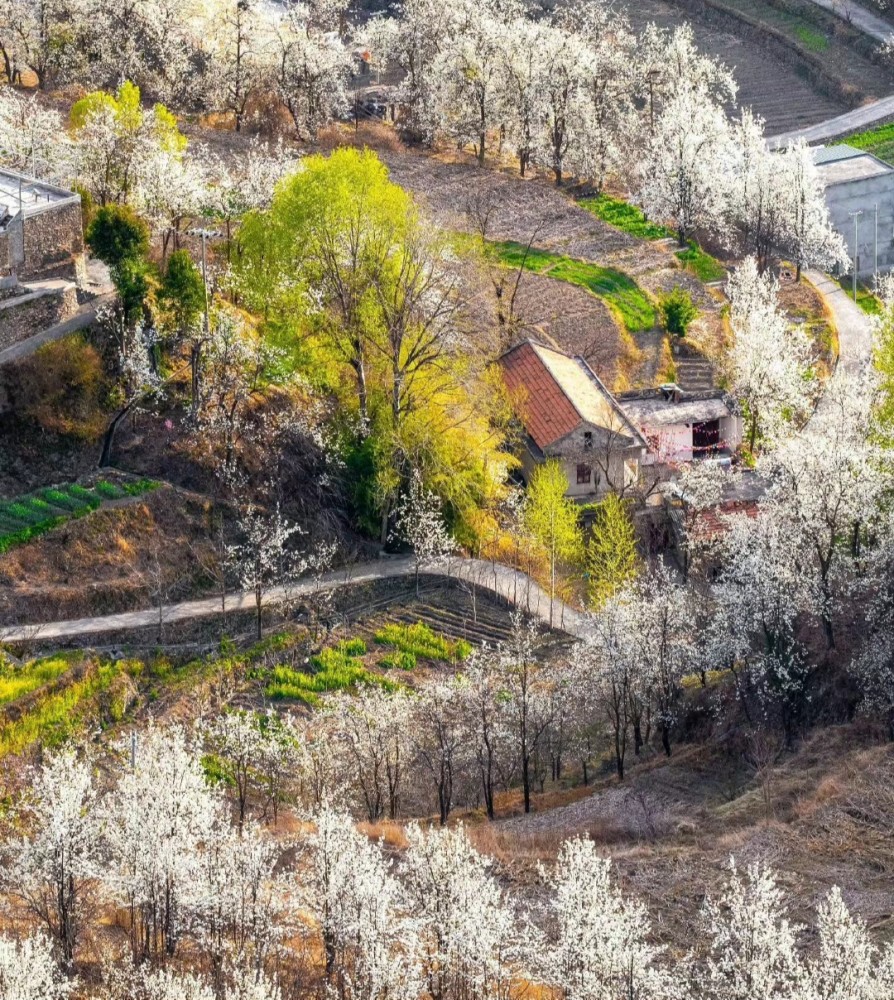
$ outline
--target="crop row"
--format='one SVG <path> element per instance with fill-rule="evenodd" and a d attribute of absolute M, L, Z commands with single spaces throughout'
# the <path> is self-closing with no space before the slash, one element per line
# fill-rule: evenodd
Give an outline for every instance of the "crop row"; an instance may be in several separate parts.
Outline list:
<path fill-rule="evenodd" d="M 30 494 L 9 500 L 0 501 L 0 554 L 15 546 L 31 540 L 72 518 L 82 516 L 98 508 L 103 502 L 131 496 L 139 496 L 157 487 L 158 483 L 145 479 L 139 481 L 117 484 L 102 480 L 89 487 L 73 484 L 45 488 Z"/>

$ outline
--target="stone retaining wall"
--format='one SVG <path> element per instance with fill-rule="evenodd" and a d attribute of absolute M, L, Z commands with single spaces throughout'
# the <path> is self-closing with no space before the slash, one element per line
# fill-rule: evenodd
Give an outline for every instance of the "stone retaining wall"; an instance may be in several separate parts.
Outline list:
<path fill-rule="evenodd" d="M 0 302 L 0 351 L 19 343 L 67 319 L 77 311 L 78 305 L 76 288 L 73 284 L 66 287 L 27 294 Z"/>

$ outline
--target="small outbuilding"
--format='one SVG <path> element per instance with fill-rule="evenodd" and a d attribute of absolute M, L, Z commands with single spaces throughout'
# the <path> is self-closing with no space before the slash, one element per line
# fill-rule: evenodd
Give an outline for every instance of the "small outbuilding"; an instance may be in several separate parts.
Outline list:
<path fill-rule="evenodd" d="M 0 283 L 14 284 L 13 278 L 23 281 L 56 278 L 79 281 L 84 277 L 85 251 L 83 236 L 81 199 L 79 194 L 7 169 L 0 169 Z"/>
<path fill-rule="evenodd" d="M 673 383 L 658 388 L 622 393 L 617 396 L 618 405 L 647 442 L 647 451 L 642 460 L 642 466 L 673 465 L 705 459 L 730 459 L 743 440 L 743 420 L 735 400 L 722 389 L 684 391 Z"/>

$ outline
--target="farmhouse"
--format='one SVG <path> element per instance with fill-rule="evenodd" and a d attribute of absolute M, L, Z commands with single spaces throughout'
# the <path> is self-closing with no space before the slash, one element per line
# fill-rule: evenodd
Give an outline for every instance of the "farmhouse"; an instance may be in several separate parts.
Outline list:
<path fill-rule="evenodd" d="M 33 179 L 13 171 L 0 168 L 0 283 L 15 285 L 15 277 L 23 281 L 52 278 L 78 280 L 82 277 L 85 260 L 80 196 L 57 186 Z"/>
<path fill-rule="evenodd" d="M 548 459 L 557 459 L 562 462 L 569 482 L 568 496 L 588 502 L 611 491 L 621 491 L 638 481 L 640 463 L 646 451 L 646 441 L 584 359 L 527 340 L 515 346 L 500 358 L 505 383 L 511 395 L 516 413 L 524 429 L 524 443 L 521 456 L 523 474 L 527 483 L 536 466 Z"/>
<path fill-rule="evenodd" d="M 845 239 L 852 260 L 856 249 L 857 275 L 872 275 L 877 267 L 880 272 L 894 267 L 894 168 L 867 152 L 845 145 L 817 147 L 812 152 L 819 177 L 825 188 L 826 201 L 834 229 Z"/>
<path fill-rule="evenodd" d="M 675 465 L 701 459 L 731 457 L 743 439 L 743 420 L 735 401 L 722 389 L 684 391 L 670 383 L 660 388 L 625 393 L 618 395 L 618 404 L 646 441 L 649 448 L 641 463 L 645 466 Z"/>

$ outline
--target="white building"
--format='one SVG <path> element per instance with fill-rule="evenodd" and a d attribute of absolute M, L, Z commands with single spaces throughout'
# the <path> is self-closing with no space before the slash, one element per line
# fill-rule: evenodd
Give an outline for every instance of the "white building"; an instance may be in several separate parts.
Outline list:
<path fill-rule="evenodd" d="M 876 259 L 879 272 L 894 268 L 894 168 L 874 155 L 847 145 L 818 146 L 812 152 L 818 175 L 825 189 L 826 200 L 833 226 L 846 242 L 852 260 L 856 246 L 858 276 L 866 277 L 876 273 Z"/>

